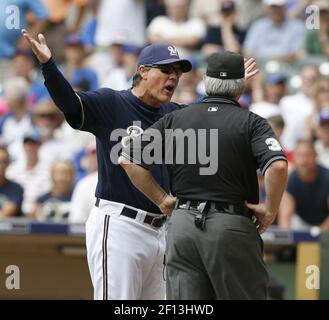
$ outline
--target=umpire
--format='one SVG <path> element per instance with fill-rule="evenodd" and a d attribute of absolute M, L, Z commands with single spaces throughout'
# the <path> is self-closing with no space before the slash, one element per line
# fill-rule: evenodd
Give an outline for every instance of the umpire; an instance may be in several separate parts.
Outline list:
<path fill-rule="evenodd" d="M 167 277 L 167 299 L 267 299 L 268 274 L 262 256 L 263 246 L 260 234 L 274 221 L 286 183 L 287 175 L 287 162 L 281 147 L 267 121 L 259 116 L 241 108 L 237 102 L 244 89 L 244 58 L 238 54 L 225 52 L 213 54 L 209 59 L 205 80 L 207 96 L 199 103 L 167 115 L 157 122 L 140 137 L 142 144 L 132 143 L 124 149 L 119 161 L 134 184 L 147 196 L 168 216 L 172 215 L 168 225 L 166 257 Z M 171 149 L 173 162 L 168 164 L 169 157 L 162 156 L 167 160 L 171 182 L 171 189 L 176 198 L 169 196 L 156 182 L 149 171 L 150 166 L 150 158 L 145 159 L 145 154 L 152 154 L 146 147 L 150 148 L 149 140 L 159 150 L 160 143 L 163 156 Z M 264 176 L 267 195 L 265 204 L 260 204 L 256 169 L 260 169 Z M 217 161 L 216 171 L 210 173 L 205 170 L 204 159 L 208 154 L 211 162 Z M 181 138 L 192 129 L 195 133 L 196 140 Z M 196 152 L 196 163 L 189 163 L 190 156 Z M 211 141 L 214 132 L 217 132 L 217 139 Z M 253 223 L 252 214 L 257 218 L 257 223 Z M 184 162 L 176 161 L 183 155 Z M 206 131 L 206 139 L 200 138 Z"/>

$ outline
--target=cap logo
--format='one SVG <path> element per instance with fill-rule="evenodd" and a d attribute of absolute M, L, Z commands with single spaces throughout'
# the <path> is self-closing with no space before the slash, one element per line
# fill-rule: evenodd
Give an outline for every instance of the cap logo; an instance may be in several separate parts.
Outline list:
<path fill-rule="evenodd" d="M 177 56 L 178 58 L 178 53 L 177 48 L 176 48 L 172 46 L 168 46 L 168 49 L 170 53 L 170 56 Z"/>
<path fill-rule="evenodd" d="M 209 107 L 208 110 L 208 112 L 214 112 L 218 111 L 218 107 Z"/>
<path fill-rule="evenodd" d="M 220 72 L 220 77 L 227 77 L 227 72 Z"/>

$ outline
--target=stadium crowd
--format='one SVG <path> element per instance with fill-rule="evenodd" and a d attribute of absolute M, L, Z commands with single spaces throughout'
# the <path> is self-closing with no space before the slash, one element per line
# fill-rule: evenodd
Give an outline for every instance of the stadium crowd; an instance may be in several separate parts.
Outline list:
<path fill-rule="evenodd" d="M 95 141 L 91 134 L 74 130 L 65 122 L 63 116 L 53 103 L 44 85 L 39 66 L 20 33 L 21 28 L 27 28 L 33 36 L 44 33 L 55 60 L 75 90 L 87 91 L 106 86 L 118 90 L 130 89 L 140 50 L 149 43 L 168 43 L 177 47 L 180 55 L 189 59 L 193 66 L 192 71 L 182 75 L 173 99 L 176 103 L 189 104 L 204 96 L 203 75 L 206 59 L 211 53 L 225 50 L 242 53 L 246 57 L 254 57 L 262 71 L 250 82 L 240 100 L 241 106 L 267 119 L 273 128 L 289 159 L 289 180 L 276 223 L 282 227 L 295 228 L 317 225 L 329 231 L 329 4 L 327 0 L 122 0 L 1 0 L 0 8 L 0 219 L 15 217 L 56 221 L 85 222 L 95 202 L 93 193 L 97 183 L 97 165 Z M 266 191 L 260 187 L 262 200 Z"/>

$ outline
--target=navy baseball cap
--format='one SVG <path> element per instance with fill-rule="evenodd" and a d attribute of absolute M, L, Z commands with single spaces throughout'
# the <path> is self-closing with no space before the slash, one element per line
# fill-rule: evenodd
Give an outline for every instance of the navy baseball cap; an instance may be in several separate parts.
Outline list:
<path fill-rule="evenodd" d="M 180 59 L 177 48 L 172 45 L 158 44 L 153 44 L 144 48 L 140 54 L 138 63 L 137 68 L 141 65 L 162 65 L 176 63 L 180 64 L 183 72 L 188 72 L 192 69 L 192 65 L 190 61 L 185 59 Z"/>

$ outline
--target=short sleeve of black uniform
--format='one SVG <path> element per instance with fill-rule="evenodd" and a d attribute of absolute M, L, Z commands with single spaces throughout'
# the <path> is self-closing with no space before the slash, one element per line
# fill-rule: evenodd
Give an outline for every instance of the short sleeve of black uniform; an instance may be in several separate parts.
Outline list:
<path fill-rule="evenodd" d="M 81 106 L 81 117 L 79 118 L 66 114 L 65 115 L 66 120 L 73 128 L 81 130 L 90 132 L 96 135 L 98 131 L 102 128 L 111 128 L 115 121 L 116 111 L 116 95 L 114 90 L 107 88 L 103 88 L 95 91 L 85 92 L 78 92 L 76 93 L 79 99 Z"/>
<path fill-rule="evenodd" d="M 153 164 L 162 164 L 165 156 L 166 148 L 165 133 L 165 129 L 170 125 L 171 114 L 167 114 L 147 129 L 140 135 L 136 137 L 130 136 L 129 142 L 123 147 L 121 155 L 129 160 L 129 161 L 141 166 L 146 169 L 149 170 Z"/>
<path fill-rule="evenodd" d="M 267 168 L 275 161 L 279 160 L 283 160 L 287 161 L 286 157 L 283 151 L 281 146 L 267 120 L 255 114 L 250 113 L 249 117 L 249 126 L 252 152 L 256 160 L 261 171 L 262 175 L 264 175 Z"/>

